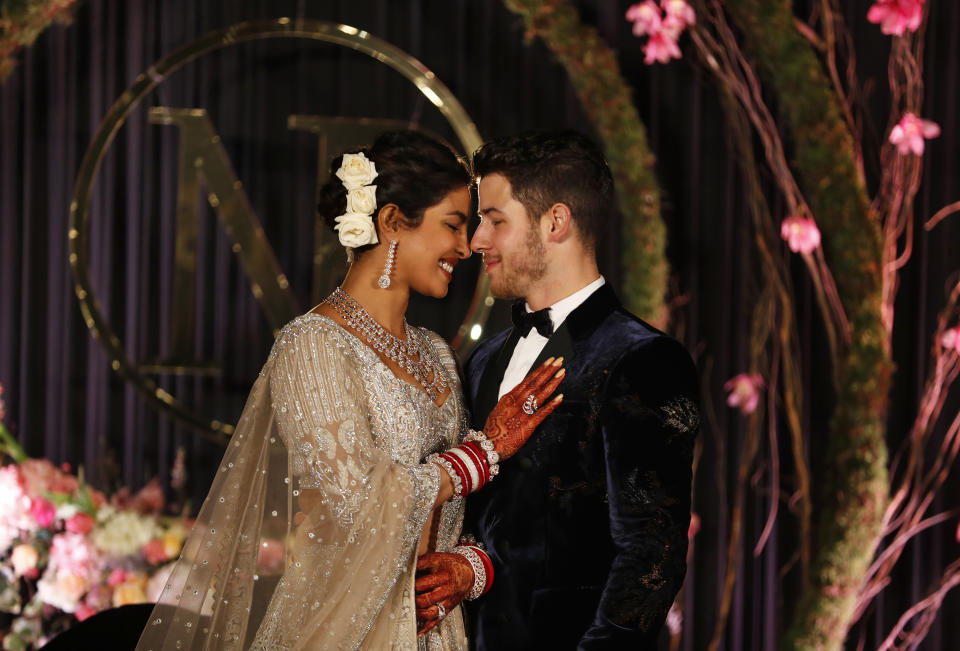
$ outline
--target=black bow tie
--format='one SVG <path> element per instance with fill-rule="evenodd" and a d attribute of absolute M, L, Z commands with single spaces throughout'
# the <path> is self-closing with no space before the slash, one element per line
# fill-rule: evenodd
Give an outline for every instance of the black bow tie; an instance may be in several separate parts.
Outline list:
<path fill-rule="evenodd" d="M 549 338 L 553 333 L 553 325 L 550 315 L 550 307 L 532 312 L 526 312 L 524 301 L 521 300 L 513 304 L 512 311 L 512 319 L 514 326 L 519 332 L 521 337 L 525 337 L 533 327 L 544 337 Z"/>

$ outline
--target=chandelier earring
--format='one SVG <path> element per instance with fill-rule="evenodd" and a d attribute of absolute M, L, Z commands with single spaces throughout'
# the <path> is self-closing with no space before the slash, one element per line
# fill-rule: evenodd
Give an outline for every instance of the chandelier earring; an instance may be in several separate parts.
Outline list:
<path fill-rule="evenodd" d="M 378 280 L 379 288 L 386 289 L 390 286 L 391 282 L 390 276 L 393 269 L 395 258 L 396 249 L 398 245 L 398 240 L 391 240 L 383 273 Z"/>

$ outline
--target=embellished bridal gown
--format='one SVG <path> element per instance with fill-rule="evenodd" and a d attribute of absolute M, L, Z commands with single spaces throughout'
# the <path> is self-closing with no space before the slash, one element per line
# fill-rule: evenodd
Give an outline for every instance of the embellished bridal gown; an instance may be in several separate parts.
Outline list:
<path fill-rule="evenodd" d="M 440 472 L 435 464 L 422 462 L 428 454 L 459 445 L 467 426 L 454 356 L 442 338 L 426 329 L 410 328 L 425 350 L 442 361 L 452 390 L 439 408 L 422 389 L 397 377 L 368 345 L 327 317 L 307 313 L 288 324 L 280 333 L 251 393 L 193 530 L 139 642 L 138 649 L 467 649 L 460 609 L 456 608 L 429 634 L 417 639 L 414 597 L 414 571 L 420 538 L 439 491 Z M 463 499 L 454 497 L 443 504 L 429 544 L 432 551 L 447 551 L 457 544 L 463 517 Z"/>

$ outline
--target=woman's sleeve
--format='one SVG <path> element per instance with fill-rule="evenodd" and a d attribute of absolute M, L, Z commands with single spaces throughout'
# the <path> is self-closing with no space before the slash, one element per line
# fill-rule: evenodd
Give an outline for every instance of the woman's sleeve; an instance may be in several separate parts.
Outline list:
<path fill-rule="evenodd" d="M 295 527 L 287 568 L 275 592 L 255 644 L 268 648 L 295 646 L 307 640 L 315 647 L 320 633 L 338 646 L 350 647 L 359 644 L 384 605 L 397 581 L 410 570 L 424 525 L 434 505 L 440 482 L 439 469 L 432 463 L 408 466 L 398 464 L 376 446 L 370 428 L 369 410 L 378 408 L 365 392 L 357 358 L 339 333 L 314 321 L 300 332 L 284 333 L 275 346 L 270 384 L 271 404 L 277 428 L 288 455 L 288 481 Z"/>

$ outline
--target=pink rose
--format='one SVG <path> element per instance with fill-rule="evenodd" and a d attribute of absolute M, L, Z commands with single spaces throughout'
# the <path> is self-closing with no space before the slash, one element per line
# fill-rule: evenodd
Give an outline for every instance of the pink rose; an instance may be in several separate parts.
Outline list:
<path fill-rule="evenodd" d="M 804 254 L 812 253 L 821 243 L 821 234 L 814 220 L 798 216 L 790 216 L 783 221 L 781 227 L 781 237 L 786 240 L 790 249 L 794 252 Z"/>
<path fill-rule="evenodd" d="M 724 384 L 724 390 L 728 392 L 727 403 L 729 407 L 738 407 L 743 414 L 750 414 L 756 410 L 759 400 L 759 391 L 765 386 L 762 377 L 758 374 L 738 374 Z"/>
<path fill-rule="evenodd" d="M 83 535 L 88 534 L 94 527 L 95 521 L 90 515 L 81 512 L 75 514 L 65 522 L 65 527 L 66 531 Z"/>
<path fill-rule="evenodd" d="M 37 566 L 39 559 L 39 554 L 37 550 L 33 545 L 27 544 L 19 544 L 11 551 L 10 561 L 16 577 L 26 576 L 37 573 Z"/>
<path fill-rule="evenodd" d="M 146 561 L 153 565 L 157 565 L 169 559 L 162 539 L 154 538 L 147 543 L 141 550 Z"/>
<path fill-rule="evenodd" d="M 52 525 L 55 519 L 56 513 L 56 507 L 50 502 L 44 498 L 36 497 L 31 500 L 30 513 L 37 522 L 40 527 L 46 528 Z"/>
<path fill-rule="evenodd" d="M 133 497 L 132 504 L 134 509 L 143 514 L 154 513 L 158 513 L 163 509 L 165 502 L 165 498 L 163 490 L 158 479 L 154 478 L 147 484 Z"/>
<path fill-rule="evenodd" d="M 32 496 L 39 496 L 49 492 L 72 494 L 78 487 L 78 479 L 64 472 L 45 459 L 28 459 L 20 464 L 28 492 Z"/>
<path fill-rule="evenodd" d="M 119 585 L 126 581 L 127 576 L 125 571 L 121 568 L 116 568 L 108 575 L 107 583 L 109 587 L 114 588 Z"/>
<path fill-rule="evenodd" d="M 870 23 L 881 24 L 882 33 L 890 35 L 901 35 L 906 31 L 916 31 L 922 20 L 923 0 L 879 0 L 869 8 L 867 18 Z"/>
<path fill-rule="evenodd" d="M 90 617 L 98 612 L 98 611 L 92 608 L 85 603 L 84 602 L 80 602 L 75 609 L 74 614 L 76 616 L 77 620 L 81 622 Z"/>
<path fill-rule="evenodd" d="M 923 154 L 925 147 L 925 140 L 935 138 L 940 135 L 940 126 L 931 121 L 922 119 L 911 112 L 906 112 L 898 124 L 894 126 L 889 137 L 889 142 L 897 147 L 898 153 L 903 154 L 913 153 L 918 156 Z"/>
<path fill-rule="evenodd" d="M 64 570 L 72 574 L 91 579 L 96 575 L 100 565 L 100 557 L 86 536 L 76 533 L 66 532 L 54 536 L 51 543 L 49 565 L 56 570 Z"/>

